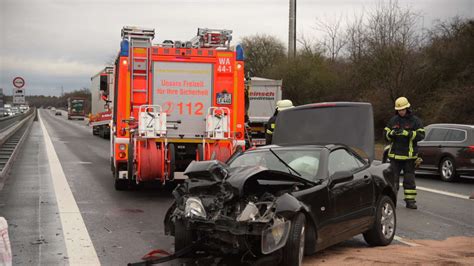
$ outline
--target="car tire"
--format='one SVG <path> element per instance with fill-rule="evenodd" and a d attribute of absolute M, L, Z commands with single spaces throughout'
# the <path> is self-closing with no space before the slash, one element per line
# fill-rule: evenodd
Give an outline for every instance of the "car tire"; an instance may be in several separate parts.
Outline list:
<path fill-rule="evenodd" d="M 453 159 L 449 157 L 444 157 L 441 161 L 439 165 L 439 173 L 442 181 L 449 182 L 454 182 L 457 178 L 456 167 Z"/>
<path fill-rule="evenodd" d="M 377 204 L 376 215 L 374 223 L 371 229 L 362 234 L 366 242 L 371 246 L 385 246 L 389 245 L 392 241 L 395 235 L 396 227 L 396 213 L 394 204 L 391 198 L 386 195 L 383 195 Z"/>
<path fill-rule="evenodd" d="M 187 229 L 185 224 L 183 220 L 179 219 L 177 219 L 174 224 L 175 242 L 175 253 L 189 246 L 193 243 L 193 235 L 191 230 Z"/>
<path fill-rule="evenodd" d="M 305 243 L 305 217 L 303 213 L 299 213 L 291 220 L 291 226 L 287 242 L 282 251 L 282 260 L 280 265 L 287 266 L 302 265 L 303 255 L 304 257 Z"/>

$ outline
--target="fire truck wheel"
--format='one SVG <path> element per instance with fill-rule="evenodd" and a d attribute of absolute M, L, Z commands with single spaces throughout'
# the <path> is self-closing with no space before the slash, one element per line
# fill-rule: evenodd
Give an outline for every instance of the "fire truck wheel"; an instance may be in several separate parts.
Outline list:
<path fill-rule="evenodd" d="M 168 146 L 167 162 L 166 167 L 167 165 L 168 179 L 170 180 L 174 180 L 174 175 L 176 167 L 175 164 L 175 145 L 172 143 L 171 142 Z"/>
<path fill-rule="evenodd" d="M 111 172 L 112 171 L 114 175 L 115 177 L 115 170 L 114 161 L 113 157 L 110 157 Z"/>
<path fill-rule="evenodd" d="M 115 179 L 115 190 L 120 191 L 122 191 L 127 190 L 128 186 L 128 180 L 125 180 Z"/>
<path fill-rule="evenodd" d="M 97 126 L 93 126 L 92 131 L 93 135 L 97 136 L 99 134 L 98 131 Z"/>

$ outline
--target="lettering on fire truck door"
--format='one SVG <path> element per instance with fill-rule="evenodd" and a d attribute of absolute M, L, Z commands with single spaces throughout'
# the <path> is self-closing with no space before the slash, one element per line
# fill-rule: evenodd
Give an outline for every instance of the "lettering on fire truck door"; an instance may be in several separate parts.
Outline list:
<path fill-rule="evenodd" d="M 169 114 L 167 119 L 170 123 L 180 120 L 180 124 L 176 123 L 177 129 L 168 129 L 168 137 L 178 137 L 182 135 L 186 138 L 196 138 L 196 135 L 204 135 L 205 131 L 205 119 L 209 106 L 211 108 L 213 91 L 213 65 L 205 63 L 159 62 L 153 62 L 153 104 L 162 106 L 164 112 Z"/>

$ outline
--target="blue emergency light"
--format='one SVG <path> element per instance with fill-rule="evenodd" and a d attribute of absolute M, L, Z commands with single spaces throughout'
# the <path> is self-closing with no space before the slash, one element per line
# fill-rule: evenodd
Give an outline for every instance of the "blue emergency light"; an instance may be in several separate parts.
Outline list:
<path fill-rule="evenodd" d="M 129 44 L 128 40 L 124 39 L 121 41 L 120 48 L 120 56 L 128 56 L 129 54 Z"/>
<path fill-rule="evenodd" d="M 235 50 L 236 48 L 236 60 L 239 61 L 244 61 L 245 56 L 244 54 L 244 50 L 241 44 L 237 44 Z"/>

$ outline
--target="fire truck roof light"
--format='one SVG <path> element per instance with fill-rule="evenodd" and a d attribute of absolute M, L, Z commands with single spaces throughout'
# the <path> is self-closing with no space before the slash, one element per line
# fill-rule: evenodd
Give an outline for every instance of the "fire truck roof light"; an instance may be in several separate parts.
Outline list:
<path fill-rule="evenodd" d="M 123 39 L 120 45 L 120 56 L 128 56 L 129 54 L 129 44 L 128 40 L 124 39 Z"/>
<path fill-rule="evenodd" d="M 245 56 L 244 54 L 244 50 L 241 44 L 237 44 L 235 50 L 236 48 L 236 60 L 239 61 L 244 61 Z"/>

